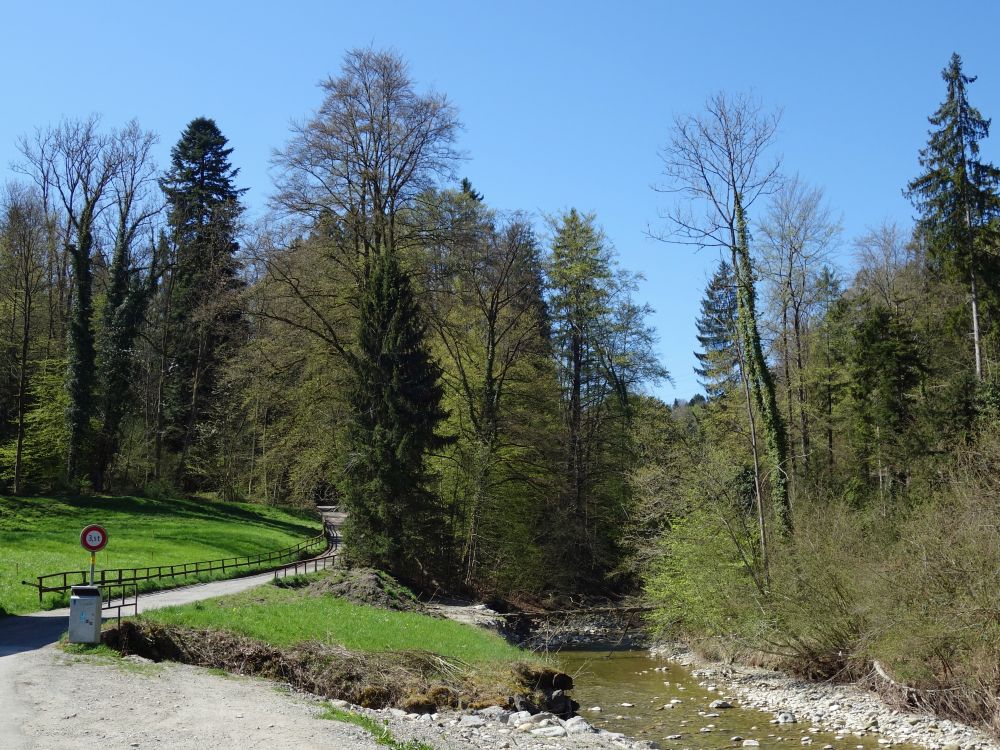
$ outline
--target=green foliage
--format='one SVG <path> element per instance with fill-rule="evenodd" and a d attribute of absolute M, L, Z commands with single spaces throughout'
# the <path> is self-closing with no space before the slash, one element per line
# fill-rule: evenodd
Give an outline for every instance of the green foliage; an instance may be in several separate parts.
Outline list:
<path fill-rule="evenodd" d="M 35 372 L 31 382 L 31 406 L 26 415 L 26 434 L 22 459 L 23 487 L 30 491 L 50 491 L 63 485 L 65 476 L 65 458 L 69 440 L 69 433 L 66 416 L 70 396 L 64 387 L 66 364 L 60 360 L 46 360 L 37 363 Z M 3 479 L 12 483 L 17 440 L 12 440 L 0 447 L 0 463 L 3 467 Z"/>
<path fill-rule="evenodd" d="M 719 266 L 709 282 L 702 300 L 700 315 L 696 323 L 698 333 L 696 337 L 703 350 L 694 353 L 700 365 L 694 370 L 709 399 L 720 397 L 737 386 L 739 381 L 736 329 L 736 285 L 732 267 L 724 260 L 720 260 Z"/>
<path fill-rule="evenodd" d="M 712 509 L 694 510 L 683 518 L 675 520 L 663 537 L 660 557 L 647 578 L 646 595 L 662 606 L 656 612 L 655 623 L 668 634 L 675 636 L 682 634 L 718 637 L 724 639 L 746 640 L 760 630 L 759 611 L 753 604 L 760 604 L 760 595 L 731 535 L 725 519 Z M 752 544 L 752 536 L 742 539 L 743 544 Z"/>
<path fill-rule="evenodd" d="M 242 209 L 240 197 L 244 191 L 233 186 L 239 171 L 230 165 L 228 142 L 213 120 L 201 117 L 190 122 L 171 151 L 171 165 L 160 182 L 169 206 L 168 218 L 174 254 L 173 269 L 164 290 L 163 341 L 166 345 L 165 392 L 163 398 L 163 430 L 168 447 L 180 454 L 178 469 L 182 480 L 191 486 L 186 455 L 197 438 L 198 427 L 207 419 L 214 404 L 214 391 L 226 345 L 240 333 L 240 318 L 232 304 L 232 295 L 243 286 L 238 274 L 236 231 Z"/>

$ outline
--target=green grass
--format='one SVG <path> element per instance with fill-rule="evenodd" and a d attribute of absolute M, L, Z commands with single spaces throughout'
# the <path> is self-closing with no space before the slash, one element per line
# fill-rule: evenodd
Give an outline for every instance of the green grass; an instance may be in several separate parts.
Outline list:
<path fill-rule="evenodd" d="M 366 715 L 348 711 L 326 704 L 323 712 L 318 718 L 329 720 L 334 720 L 357 725 L 370 733 L 377 744 L 383 745 L 395 750 L 434 750 L 430 746 L 415 740 L 401 742 L 392 735 L 387 726 Z"/>
<path fill-rule="evenodd" d="M 256 639 L 281 647 L 309 641 L 337 644 L 353 651 L 374 652 L 417 650 L 431 651 L 449 659 L 456 659 L 471 664 L 523 661 L 525 654 L 507 643 L 496 634 L 449 620 L 436 618 L 416 613 L 391 611 L 356 604 L 330 596 L 314 596 L 299 590 L 265 586 L 242 593 L 145 613 L 142 617 L 158 623 L 191 628 L 224 630 Z"/>
<path fill-rule="evenodd" d="M 79 531 L 91 522 L 103 525 L 109 531 L 109 544 L 97 557 L 97 568 L 139 567 L 241 556 L 288 547 L 320 532 L 321 524 L 312 514 L 249 504 L 180 499 L 160 500 L 137 497 L 54 497 L 18 498 L 0 496 L 0 613 L 19 614 L 39 610 L 37 591 L 19 583 L 47 573 L 89 568 L 89 554 L 79 546 Z M 42 609 L 64 605 L 67 598 L 47 593 Z M 175 584 L 190 583 L 194 578 L 178 578 Z M 168 578 L 159 585 L 172 585 Z"/>

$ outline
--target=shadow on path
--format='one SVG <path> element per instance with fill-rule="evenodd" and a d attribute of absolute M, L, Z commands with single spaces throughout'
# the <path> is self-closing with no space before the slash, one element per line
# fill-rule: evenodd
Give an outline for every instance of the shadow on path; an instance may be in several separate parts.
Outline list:
<path fill-rule="evenodd" d="M 0 619 L 0 657 L 38 649 L 57 641 L 68 628 L 68 610 L 63 609 L 49 612 L 10 616 Z"/>

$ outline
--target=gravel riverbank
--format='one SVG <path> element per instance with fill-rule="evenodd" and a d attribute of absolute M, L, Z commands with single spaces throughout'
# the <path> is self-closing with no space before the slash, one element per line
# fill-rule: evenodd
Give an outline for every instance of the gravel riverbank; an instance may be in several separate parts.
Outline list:
<path fill-rule="evenodd" d="M 926 714 L 900 711 L 885 703 L 877 694 L 856 685 L 810 682 L 768 670 L 705 661 L 689 651 L 672 646 L 659 646 L 651 650 L 653 654 L 691 668 L 695 676 L 719 688 L 721 693 L 731 693 L 744 706 L 774 713 L 789 713 L 797 720 L 844 735 L 878 735 L 880 744 L 912 743 L 936 750 L 1000 750 L 1000 744 L 982 731 L 953 721 Z"/>

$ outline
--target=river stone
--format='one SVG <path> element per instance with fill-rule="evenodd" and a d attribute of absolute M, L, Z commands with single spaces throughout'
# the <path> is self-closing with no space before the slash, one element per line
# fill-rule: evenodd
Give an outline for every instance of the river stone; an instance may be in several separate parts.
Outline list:
<path fill-rule="evenodd" d="M 567 730 L 560 726 L 546 726 L 531 730 L 531 734 L 546 737 L 562 737 L 567 735 Z"/>
<path fill-rule="evenodd" d="M 951 741 L 953 742 L 948 742 L 943 745 L 941 750 L 961 750 L 961 745 L 957 742 Z"/>
<path fill-rule="evenodd" d="M 522 724 L 530 721 L 532 715 L 526 711 L 518 711 L 509 715 L 507 719 L 507 725 L 517 727 Z"/>
<path fill-rule="evenodd" d="M 499 706 L 490 706 L 476 712 L 481 716 L 490 721 L 495 721 L 501 723 L 506 723 L 507 719 L 510 714 L 510 712 Z"/>
<path fill-rule="evenodd" d="M 596 731 L 583 717 L 577 716 L 569 719 L 562 723 L 564 728 L 568 734 L 575 734 L 592 732 Z"/>
<path fill-rule="evenodd" d="M 470 715 L 462 715 L 459 721 L 460 726 L 465 727 L 481 727 L 486 725 L 486 719 L 480 716 Z"/>
<path fill-rule="evenodd" d="M 752 739 L 742 741 L 742 747 L 760 747 L 760 741 Z"/>
<path fill-rule="evenodd" d="M 725 700 L 716 700 L 709 704 L 709 709 L 729 709 L 733 707 L 731 703 Z"/>

